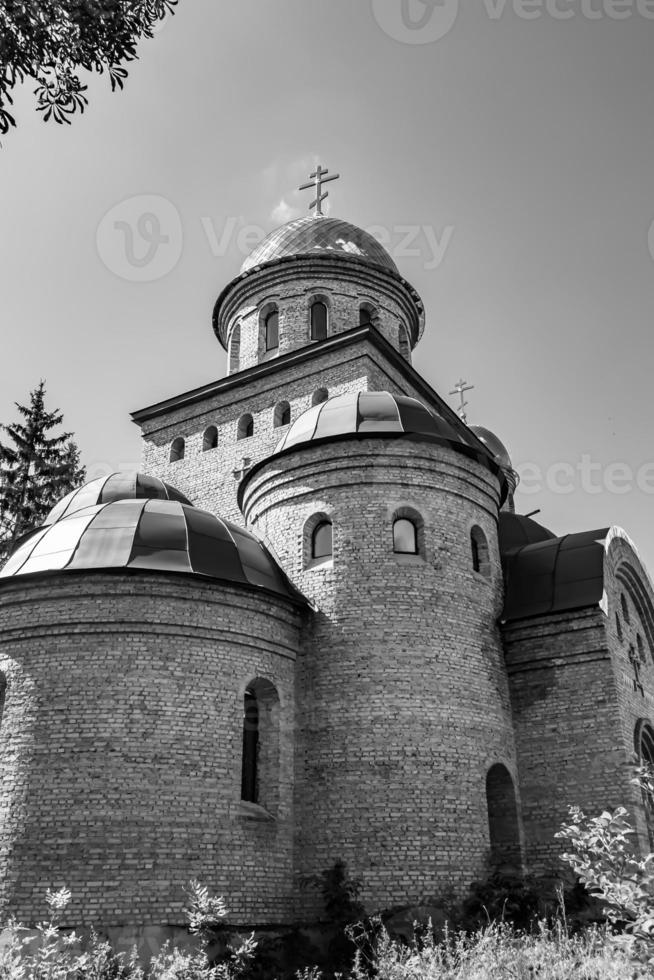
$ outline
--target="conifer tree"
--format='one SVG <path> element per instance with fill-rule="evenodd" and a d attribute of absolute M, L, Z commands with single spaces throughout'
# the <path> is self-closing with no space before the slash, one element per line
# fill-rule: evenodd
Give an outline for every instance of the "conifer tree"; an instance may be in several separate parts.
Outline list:
<path fill-rule="evenodd" d="M 57 435 L 51 433 L 63 422 L 63 414 L 58 410 L 48 412 L 45 407 L 45 385 L 42 380 L 31 393 L 29 406 L 14 403 L 23 420 L 9 425 L 0 424 L 0 429 L 9 436 L 10 442 L 0 440 L 0 560 L 5 559 L 18 538 L 31 529 L 40 525 L 51 508 L 62 496 L 79 486 L 85 478 L 85 468 L 81 466 L 79 450 L 72 440 L 72 433 L 64 432 Z"/>

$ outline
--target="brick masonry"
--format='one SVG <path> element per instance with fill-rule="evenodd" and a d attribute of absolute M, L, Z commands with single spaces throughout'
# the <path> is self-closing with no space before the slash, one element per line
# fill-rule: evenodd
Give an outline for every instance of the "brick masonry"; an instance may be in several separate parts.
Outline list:
<path fill-rule="evenodd" d="M 184 888 L 193 876 L 227 897 L 234 919 L 272 923 L 291 916 L 294 665 L 299 646 L 300 612 L 282 598 L 188 576 L 122 573 L 65 574 L 3 580 L 0 590 L 0 663 L 7 685 L 0 752 L 3 792 L 0 816 L 0 899 L 20 920 L 32 922 L 45 916 L 45 888 L 67 885 L 73 894 L 67 925 L 183 924 Z M 280 699 L 279 793 L 275 811 L 265 817 L 240 803 L 243 699 L 245 685 L 260 677 L 274 684 Z"/>
<path fill-rule="evenodd" d="M 290 575 L 316 605 L 297 666 L 296 807 L 296 865 L 301 874 L 316 873 L 343 857 L 364 885 L 363 898 L 371 909 L 426 901 L 450 886 L 460 893 L 482 871 L 490 844 L 484 780 L 491 765 L 502 761 L 513 774 L 516 769 L 509 694 L 497 624 L 503 592 L 497 537 L 498 483 L 485 468 L 441 446 L 408 440 L 361 439 L 305 448 L 268 463 L 245 482 L 244 512 L 249 524 L 269 537 Z M 334 555 L 328 564 L 305 568 L 304 525 L 316 513 L 328 515 L 333 522 Z M 396 513 L 410 512 L 424 523 L 420 556 L 396 555 L 392 547 L 392 521 Z M 469 531 L 476 525 L 482 528 L 489 544 L 489 579 L 473 571 Z"/>

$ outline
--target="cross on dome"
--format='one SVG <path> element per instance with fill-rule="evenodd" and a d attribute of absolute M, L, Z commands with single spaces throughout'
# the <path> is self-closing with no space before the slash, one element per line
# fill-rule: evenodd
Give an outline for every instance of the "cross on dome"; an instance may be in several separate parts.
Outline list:
<path fill-rule="evenodd" d="M 467 416 L 465 410 L 468 404 L 468 403 L 465 399 L 465 392 L 469 391 L 474 389 L 475 385 L 469 385 L 467 381 L 461 378 L 456 384 L 453 390 L 449 393 L 450 395 L 459 394 L 460 398 L 460 404 L 457 409 L 459 416 L 464 423 L 467 423 Z"/>
<path fill-rule="evenodd" d="M 334 180 L 339 179 L 340 174 L 334 174 L 327 176 L 329 173 L 328 169 L 323 169 L 319 163 L 315 172 L 310 174 L 310 181 L 300 186 L 299 190 L 315 188 L 316 192 L 316 197 L 309 205 L 310 210 L 316 207 L 316 216 L 323 216 L 321 205 L 323 200 L 328 197 L 328 191 L 322 192 L 322 185 L 327 182 Z"/>

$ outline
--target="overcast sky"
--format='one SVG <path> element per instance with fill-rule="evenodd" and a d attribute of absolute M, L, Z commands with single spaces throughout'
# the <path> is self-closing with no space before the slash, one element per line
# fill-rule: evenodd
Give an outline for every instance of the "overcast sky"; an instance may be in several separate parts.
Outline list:
<path fill-rule="evenodd" d="M 490 426 L 504 439 L 524 480 L 516 502 L 523 513 L 542 507 L 539 519 L 557 533 L 620 524 L 654 570 L 654 443 L 652 427 L 654 264 L 654 6 L 653 0 L 480 0 L 464 8 L 449 0 L 181 0 L 176 16 L 143 44 L 123 92 L 111 94 L 106 77 L 91 80 L 89 109 L 68 128 L 44 124 L 33 110 L 32 83 L 16 94 L 18 127 L 0 149 L 2 364 L 0 420 L 9 421 L 41 377 L 46 379 L 50 406 L 62 408 L 92 475 L 139 465 L 139 432 L 127 413 L 225 375 L 225 357 L 211 330 L 212 303 L 262 233 L 305 211 L 309 196 L 295 191 L 317 160 L 342 176 L 329 187 L 331 213 L 382 234 L 402 273 L 426 301 L 427 327 L 414 364 L 445 398 L 461 375 L 476 386 L 469 396 L 469 421 Z"/>

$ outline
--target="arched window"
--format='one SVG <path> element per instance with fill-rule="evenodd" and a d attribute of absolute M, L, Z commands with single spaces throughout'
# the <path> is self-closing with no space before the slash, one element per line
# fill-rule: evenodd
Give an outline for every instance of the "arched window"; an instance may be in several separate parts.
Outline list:
<path fill-rule="evenodd" d="M 267 313 L 264 321 L 265 337 L 265 347 L 266 351 L 275 350 L 279 345 L 279 315 L 277 310 L 274 309 Z"/>
<path fill-rule="evenodd" d="M 398 327 L 398 348 L 401 355 L 407 359 L 410 357 L 410 346 L 406 328 L 401 322 Z"/>
<path fill-rule="evenodd" d="M 7 688 L 7 684 L 5 675 L 0 672 L 0 725 L 1 727 L 4 714 L 5 708 Z"/>
<path fill-rule="evenodd" d="M 328 322 L 328 312 L 327 305 L 321 300 L 317 300 L 312 303 L 310 311 L 311 341 L 321 341 L 327 338 Z"/>
<path fill-rule="evenodd" d="M 216 448 L 218 444 L 218 431 L 216 426 L 212 425 L 206 429 L 203 435 L 203 451 L 211 450 Z"/>
<path fill-rule="evenodd" d="M 313 393 L 311 401 L 311 405 L 315 406 L 324 402 L 328 400 L 329 394 L 327 388 L 319 388 Z"/>
<path fill-rule="evenodd" d="M 367 303 L 365 303 L 360 305 L 359 310 L 359 326 L 368 326 L 373 325 L 376 312 L 373 306 Z"/>
<path fill-rule="evenodd" d="M 259 715 L 257 698 L 254 690 L 247 688 L 244 695 L 242 767 L 241 798 L 248 802 L 257 803 L 257 765 L 259 726 Z"/>
<path fill-rule="evenodd" d="M 486 779 L 486 793 L 491 853 L 491 859 L 494 864 L 509 864 L 519 869 L 522 863 L 518 814 L 513 780 L 507 768 L 498 762 L 489 769 Z"/>
<path fill-rule="evenodd" d="M 276 689 L 270 681 L 262 678 L 256 678 L 247 685 L 244 693 L 243 706 L 242 766 L 241 775 L 241 799 L 245 802 L 256 804 L 275 814 L 279 800 L 279 766 L 280 746 L 279 699 Z"/>
<path fill-rule="evenodd" d="M 254 431 L 254 424 L 252 415 L 250 413 L 246 413 L 238 420 L 237 435 L 238 440 L 251 437 Z"/>
<path fill-rule="evenodd" d="M 395 553 L 402 554 L 418 554 L 418 537 L 416 524 L 411 519 L 404 517 L 399 517 L 393 521 L 393 549 Z"/>
<path fill-rule="evenodd" d="M 230 374 L 238 372 L 240 363 L 240 351 L 241 329 L 240 323 L 237 323 L 232 331 L 229 343 L 229 370 Z"/>
<path fill-rule="evenodd" d="M 318 559 L 331 557 L 333 553 L 333 530 L 331 521 L 322 521 L 314 528 L 311 539 L 311 555 L 312 559 Z"/>
<path fill-rule="evenodd" d="M 621 606 L 624 620 L 628 625 L 630 622 L 630 618 L 629 609 L 625 595 L 622 592 L 620 598 L 621 602 Z"/>
<path fill-rule="evenodd" d="M 647 767 L 650 773 L 654 775 L 654 730 L 647 720 L 641 718 L 636 725 L 634 735 L 634 746 L 639 762 Z M 650 849 L 654 848 L 654 797 L 643 789 L 642 796 L 649 839 Z"/>
<path fill-rule="evenodd" d="M 615 618 L 617 635 L 619 640 L 623 640 L 623 634 L 621 620 L 618 612 L 616 610 L 615 614 Z"/>
<path fill-rule="evenodd" d="M 172 441 L 170 452 L 170 462 L 174 462 L 182 460 L 185 454 L 185 440 L 181 437 L 177 437 Z"/>
<path fill-rule="evenodd" d="M 638 655 L 640 662 L 644 664 L 646 659 L 645 654 L 645 650 L 643 640 L 641 635 L 637 633 L 637 647 Z"/>
<path fill-rule="evenodd" d="M 282 401 L 275 406 L 273 418 L 273 423 L 274 427 L 284 426 L 290 424 L 291 416 L 291 411 L 290 404 L 286 401 Z"/>
<path fill-rule="evenodd" d="M 470 532 L 470 541 L 473 570 L 486 578 L 490 579 L 491 575 L 489 553 L 488 545 L 486 537 L 483 531 L 479 526 L 475 525 Z"/>

